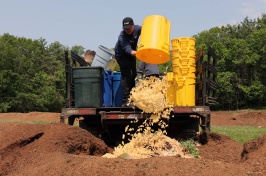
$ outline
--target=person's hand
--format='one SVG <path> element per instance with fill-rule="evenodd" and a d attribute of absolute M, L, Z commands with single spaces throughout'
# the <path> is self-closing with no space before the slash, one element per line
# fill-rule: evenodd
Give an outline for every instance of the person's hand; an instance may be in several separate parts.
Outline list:
<path fill-rule="evenodd" d="M 136 52 L 137 51 L 133 50 L 131 51 L 131 55 L 136 56 Z"/>

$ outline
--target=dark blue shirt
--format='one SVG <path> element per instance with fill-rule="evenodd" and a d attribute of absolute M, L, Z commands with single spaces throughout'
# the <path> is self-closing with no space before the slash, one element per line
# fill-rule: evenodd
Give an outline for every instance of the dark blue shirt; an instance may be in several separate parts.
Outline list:
<path fill-rule="evenodd" d="M 141 31 L 141 26 L 137 25 L 134 25 L 134 29 L 131 35 L 128 35 L 124 30 L 120 32 L 120 34 L 118 38 L 118 40 L 115 46 L 115 55 L 117 56 L 121 56 L 130 55 L 131 57 L 131 52 L 132 50 L 136 50 L 138 41 Z"/>

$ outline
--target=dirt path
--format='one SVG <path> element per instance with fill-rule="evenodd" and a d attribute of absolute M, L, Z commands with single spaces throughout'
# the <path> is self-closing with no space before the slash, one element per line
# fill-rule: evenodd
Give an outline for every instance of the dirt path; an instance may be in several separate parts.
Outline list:
<path fill-rule="evenodd" d="M 96 138 L 86 131 L 78 127 L 74 127 L 59 123 L 59 113 L 50 113 L 33 112 L 29 113 L 6 113 L 0 114 L 0 122 L 26 122 L 29 124 L 7 123 L 0 123 L 0 176 L 5 175 L 82 175 L 137 175 L 203 175 L 266 175 L 266 135 L 242 145 L 231 139 L 225 136 L 213 133 L 208 134 L 209 142 L 200 146 L 200 154 L 201 158 L 195 159 L 187 159 L 176 157 L 158 157 L 143 159 L 132 160 L 119 158 L 115 159 L 110 159 L 99 157 L 104 154 L 113 151 L 101 140 Z M 218 112 L 212 112 L 212 125 L 221 126 L 248 125 L 266 127 L 266 111 L 234 111 L 224 112 L 220 111 Z M 38 125 L 32 123 L 40 121 L 53 122 L 52 124 Z"/>

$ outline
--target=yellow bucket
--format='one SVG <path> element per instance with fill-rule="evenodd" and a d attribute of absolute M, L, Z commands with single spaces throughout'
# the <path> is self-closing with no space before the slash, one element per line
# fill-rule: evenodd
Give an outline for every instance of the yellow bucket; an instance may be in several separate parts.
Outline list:
<path fill-rule="evenodd" d="M 179 38 L 175 38 L 171 40 L 172 46 L 172 50 L 179 49 L 183 49 L 188 50 L 186 49 L 193 48 L 191 49 L 195 48 L 195 38 L 187 37 L 183 37 Z"/>
<path fill-rule="evenodd" d="M 175 89 L 173 79 L 173 72 L 168 72 L 166 76 L 167 76 L 168 84 L 169 86 L 167 90 L 166 96 L 167 100 L 167 104 L 170 105 L 174 105 L 175 101 Z"/>
<path fill-rule="evenodd" d="M 138 48 L 136 55 L 137 58 L 144 62 L 152 64 L 162 64 L 167 62 L 170 58 L 170 27 L 171 29 L 170 21 L 166 18 L 162 16 L 158 15 L 152 15 L 145 18 L 142 24 L 142 28 Z"/>
<path fill-rule="evenodd" d="M 177 76 L 174 77 L 179 78 L 183 78 L 181 79 L 188 77 L 195 77 L 195 74 L 196 70 L 195 66 L 186 67 L 182 67 L 178 66 L 179 67 L 174 67 L 172 68 L 175 69 L 176 72 L 173 71 L 175 70 L 172 71 L 175 73 L 176 73 Z"/>
<path fill-rule="evenodd" d="M 175 91 L 176 98 L 175 99 L 175 105 L 178 106 L 195 106 L 195 92 L 196 78 L 194 77 L 185 77 L 187 78 L 182 78 L 174 79 Z"/>
<path fill-rule="evenodd" d="M 195 48 L 191 48 L 187 49 L 176 49 L 172 50 L 172 55 L 173 59 L 175 57 L 185 58 L 196 57 L 196 52 Z"/>
<path fill-rule="evenodd" d="M 181 65 L 179 61 L 180 60 L 173 60 L 172 65 L 172 69 L 174 73 L 174 77 L 180 77 L 178 78 L 185 77 L 195 77 L 196 69 L 196 64 L 189 63 L 188 61 L 184 62 Z"/>
<path fill-rule="evenodd" d="M 196 65 L 196 57 L 189 57 L 185 58 L 177 57 L 172 57 L 172 65 L 177 65 L 190 67 L 191 66 Z"/>

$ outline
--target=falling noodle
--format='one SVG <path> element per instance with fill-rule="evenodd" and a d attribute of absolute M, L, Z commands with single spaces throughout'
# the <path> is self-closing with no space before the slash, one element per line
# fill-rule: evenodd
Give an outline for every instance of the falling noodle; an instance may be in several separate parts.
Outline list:
<path fill-rule="evenodd" d="M 102 156 L 108 158 L 114 158 L 121 157 L 129 159 L 134 159 L 147 158 L 157 156 L 175 156 L 186 157 L 191 158 L 192 156 L 187 154 L 185 155 L 182 150 L 180 143 L 176 140 L 166 136 L 167 132 L 166 131 L 167 125 L 164 120 L 170 118 L 170 114 L 173 109 L 173 105 L 169 105 L 168 101 L 166 97 L 166 93 L 169 86 L 168 84 L 167 77 L 163 76 L 162 78 L 150 77 L 146 79 L 139 79 L 136 87 L 132 89 L 131 94 L 129 101 L 133 102 L 134 106 L 138 107 L 138 108 L 143 110 L 144 113 L 151 113 L 151 116 L 145 120 L 143 124 L 139 126 L 135 133 L 131 134 L 130 132 L 134 131 L 134 129 L 128 126 L 125 128 L 125 132 L 122 136 L 123 140 L 125 138 L 126 134 L 131 136 L 132 138 L 129 143 L 124 144 L 124 142 L 116 147 L 113 153 L 108 153 Z M 154 132 L 151 127 L 156 124 L 161 128 Z M 132 123 L 137 123 L 139 119 L 135 119 Z"/>

